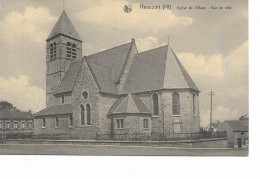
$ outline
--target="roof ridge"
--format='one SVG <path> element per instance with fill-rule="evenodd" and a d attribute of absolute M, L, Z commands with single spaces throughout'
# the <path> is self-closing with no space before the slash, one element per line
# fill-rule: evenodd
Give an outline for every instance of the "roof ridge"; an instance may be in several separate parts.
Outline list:
<path fill-rule="evenodd" d="M 85 60 L 89 63 L 92 63 L 97 65 L 105 67 L 110 69 L 113 70 L 112 68 L 107 66 L 103 64 L 97 64 L 99 63 L 88 61 L 87 59 Z"/>
<path fill-rule="evenodd" d="M 152 49 L 141 52 L 140 52 L 134 55 L 137 55 L 148 52 L 154 50 L 165 47 L 166 46 L 168 46 L 168 44 L 166 45 L 160 46 Z"/>
<path fill-rule="evenodd" d="M 129 42 L 129 43 L 122 44 L 108 49 L 95 53 L 91 54 L 87 56 L 82 57 L 85 58 L 92 56 L 93 55 L 94 55 L 108 51 L 122 46 L 132 43 L 133 42 Z"/>

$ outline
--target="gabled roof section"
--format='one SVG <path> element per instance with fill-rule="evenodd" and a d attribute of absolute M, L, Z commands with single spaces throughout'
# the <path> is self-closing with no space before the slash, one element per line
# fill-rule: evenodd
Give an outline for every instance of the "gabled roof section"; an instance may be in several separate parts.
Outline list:
<path fill-rule="evenodd" d="M 182 88 L 193 89 L 199 91 L 199 90 L 183 66 L 177 57 L 169 46 L 166 45 L 161 47 L 136 54 L 133 62 L 128 73 L 125 84 L 122 91 L 123 94 L 132 93 L 162 89 L 177 89 Z"/>
<path fill-rule="evenodd" d="M 61 82 L 56 91 L 56 94 L 68 92 L 71 92 L 73 89 L 75 83 L 81 66 L 83 61 L 83 59 L 80 59 L 72 61 L 66 73 Z"/>
<path fill-rule="evenodd" d="M 117 100 L 111 108 L 108 113 L 108 115 L 119 114 L 150 114 L 150 112 L 149 110 L 137 95 L 133 94 L 129 94 L 126 96 L 124 96 L 117 99 Z"/>
<path fill-rule="evenodd" d="M 72 114 L 73 110 L 72 104 L 62 104 L 64 105 L 50 106 L 40 111 L 33 116 L 37 117 L 50 116 L 57 115 L 68 114 Z"/>
<path fill-rule="evenodd" d="M 128 73 L 128 75 L 126 79 L 126 81 L 123 87 L 122 93 L 129 93 L 147 91 L 157 89 L 161 89 L 163 86 L 164 79 L 165 63 L 167 56 L 167 46 L 163 46 L 158 48 L 136 54 L 133 61 Z"/>
<path fill-rule="evenodd" d="M 0 111 L 0 119 L 33 119 L 33 116 L 31 112 L 17 111 Z"/>
<path fill-rule="evenodd" d="M 63 11 L 57 22 L 54 27 L 49 36 L 47 39 L 47 40 L 59 34 L 62 34 L 73 38 L 74 39 L 81 41 L 82 41 L 79 36 L 70 20 L 67 15 L 65 11 Z"/>
<path fill-rule="evenodd" d="M 98 87 L 100 92 L 109 94 L 118 95 L 119 95 L 119 92 L 115 83 L 113 76 L 113 72 L 112 68 L 102 65 L 94 63 L 96 62 L 91 62 L 87 61 L 87 63 L 93 76 L 96 83 Z"/>
<path fill-rule="evenodd" d="M 244 131 L 244 132 L 248 131 L 248 126 L 244 125 L 246 124 L 239 120 L 231 120 L 229 121 L 225 121 L 233 130 L 234 131 L 241 132 L 239 131 Z"/>
<path fill-rule="evenodd" d="M 127 59 L 132 47 L 132 42 L 126 44 L 109 49 L 101 52 L 90 55 L 86 57 L 87 61 L 93 63 L 101 65 L 105 65 L 107 67 L 111 68 L 113 72 L 113 80 L 116 81 L 119 79 L 123 67 L 127 60 Z"/>

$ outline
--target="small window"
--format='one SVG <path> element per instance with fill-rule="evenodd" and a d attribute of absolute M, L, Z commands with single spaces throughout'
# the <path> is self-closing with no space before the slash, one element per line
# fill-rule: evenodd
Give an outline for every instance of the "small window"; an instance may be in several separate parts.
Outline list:
<path fill-rule="evenodd" d="M 8 122 L 10 121 L 6 122 L 6 129 L 9 129 L 10 127 L 10 122 Z"/>
<path fill-rule="evenodd" d="M 2 122 L 0 122 L 0 129 L 2 129 Z"/>
<path fill-rule="evenodd" d="M 156 93 L 154 93 L 152 97 L 153 99 L 153 115 L 159 115 L 159 107 L 158 94 Z"/>
<path fill-rule="evenodd" d="M 83 98 L 86 99 L 88 98 L 88 92 L 86 91 L 85 90 L 82 94 Z"/>
<path fill-rule="evenodd" d="M 21 126 L 22 129 L 26 128 L 25 127 L 25 121 L 22 121 Z"/>
<path fill-rule="evenodd" d="M 148 119 L 143 119 L 143 127 L 144 129 L 148 129 L 149 127 L 149 123 Z"/>
<path fill-rule="evenodd" d="M 87 119 L 87 125 L 91 125 L 91 112 L 90 105 L 88 104 L 86 105 Z"/>
<path fill-rule="evenodd" d="M 62 104 L 65 103 L 65 95 L 63 95 L 61 96 Z"/>
<path fill-rule="evenodd" d="M 55 121 L 55 127 L 59 127 L 59 121 L 58 116 L 56 116 Z"/>
<path fill-rule="evenodd" d="M 245 135 L 245 132 L 241 132 L 241 135 Z"/>
<path fill-rule="evenodd" d="M 74 126 L 73 125 L 73 117 L 74 116 L 70 115 L 69 124 L 70 127 Z"/>
<path fill-rule="evenodd" d="M 18 127 L 18 123 L 16 122 L 14 122 L 13 127 L 15 129 L 19 128 Z"/>
<path fill-rule="evenodd" d="M 29 122 L 28 124 L 28 128 L 31 129 L 32 129 L 32 122 Z"/>
<path fill-rule="evenodd" d="M 117 128 L 119 129 L 123 129 L 124 127 L 124 119 L 117 119 Z"/>
<path fill-rule="evenodd" d="M 42 123 L 42 127 L 45 128 L 46 126 L 46 122 L 45 118 L 43 118 Z"/>

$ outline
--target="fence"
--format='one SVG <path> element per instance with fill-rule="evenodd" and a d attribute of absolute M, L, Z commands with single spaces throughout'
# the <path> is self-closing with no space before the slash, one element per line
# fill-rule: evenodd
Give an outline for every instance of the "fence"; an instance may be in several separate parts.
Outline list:
<path fill-rule="evenodd" d="M 128 140 L 145 141 L 149 140 L 156 141 L 161 141 L 163 140 L 168 141 L 189 140 L 207 139 L 214 138 L 222 138 L 227 137 L 227 136 L 226 132 L 214 132 L 192 133 L 157 133 L 153 132 L 150 134 L 143 134 L 137 133 L 129 134 L 96 134 L 96 140 Z M 0 141 L 6 139 L 35 139 L 56 140 L 64 140 L 75 139 L 79 139 L 79 138 L 73 135 L 68 133 L 60 134 L 44 134 L 22 133 L 10 133 L 4 134 L 4 135 L 0 133 Z"/>
<path fill-rule="evenodd" d="M 152 132 L 151 135 L 145 134 L 136 133 L 130 134 L 112 134 L 114 135 L 106 134 L 99 134 L 97 135 L 97 139 L 101 139 L 104 140 L 108 139 L 117 140 L 144 140 L 161 141 L 163 140 L 168 141 L 187 140 L 209 139 L 212 138 L 222 138 L 227 137 L 227 136 L 226 132 L 216 132 L 196 133 L 158 133 Z"/>

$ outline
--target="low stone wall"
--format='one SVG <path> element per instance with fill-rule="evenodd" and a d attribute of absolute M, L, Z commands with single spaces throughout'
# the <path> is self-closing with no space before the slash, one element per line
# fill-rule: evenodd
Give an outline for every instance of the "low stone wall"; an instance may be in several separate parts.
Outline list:
<path fill-rule="evenodd" d="M 102 140 L 49 140 L 33 139 L 27 140 L 29 139 L 9 139 L 5 141 L 8 143 L 24 144 L 35 143 L 49 143 L 54 144 L 52 143 L 67 144 L 76 144 L 97 145 L 117 145 L 138 146 L 157 146 L 155 147 L 162 146 L 174 147 L 189 148 L 227 148 L 227 138 L 219 138 L 215 139 L 207 139 L 195 140 L 175 141 L 122 141 Z"/>

